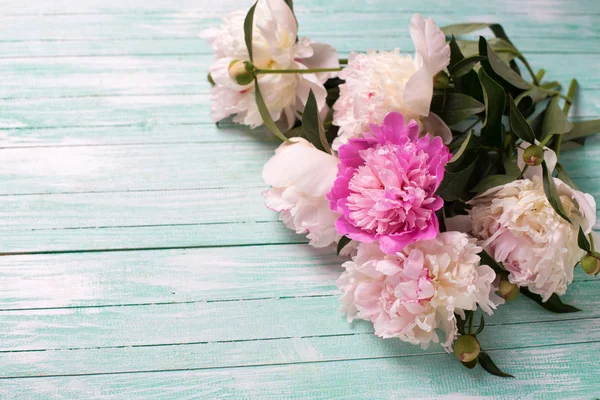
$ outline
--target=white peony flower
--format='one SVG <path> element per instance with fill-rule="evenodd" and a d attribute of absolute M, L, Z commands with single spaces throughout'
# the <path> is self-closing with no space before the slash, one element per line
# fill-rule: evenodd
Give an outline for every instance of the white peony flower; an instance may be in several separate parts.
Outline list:
<path fill-rule="evenodd" d="M 492 309 L 504 302 L 494 292 L 491 285 L 497 275 L 489 266 L 481 265 L 478 254 L 482 249 L 475 244 L 475 239 L 458 232 L 443 232 L 433 239 L 421 241 L 406 247 L 399 253 L 385 255 L 376 242 L 359 244 L 357 253 L 352 260 L 342 264 L 346 270 L 337 281 L 337 286 L 343 292 L 341 309 L 347 313 L 348 320 L 363 319 L 373 322 L 376 335 L 384 338 L 397 337 L 404 341 L 427 348 L 430 342 L 439 342 L 436 329 L 443 329 L 445 333 L 444 346 L 449 349 L 457 333 L 455 313 L 464 316 L 464 310 L 475 310 L 478 304 L 487 314 L 492 314 Z"/>
<path fill-rule="evenodd" d="M 334 149 L 347 142 L 350 138 L 359 137 L 368 130 L 369 124 L 373 123 L 380 124 L 387 113 L 395 111 L 402 113 L 407 122 L 414 120 L 424 125 L 431 133 L 442 137 L 445 143 L 449 143 L 452 137 L 449 129 L 438 116 L 429 112 L 433 93 L 433 79 L 436 74 L 446 68 L 450 60 L 450 48 L 446 43 L 445 36 L 430 18 L 424 20 L 419 14 L 415 14 L 410 21 L 410 33 L 416 48 L 414 58 L 400 53 L 398 49 L 391 52 L 380 52 L 370 51 L 366 54 L 351 53 L 347 66 L 339 75 L 346 82 L 340 86 L 340 97 L 334 105 L 334 124 L 340 127 L 338 135 L 333 144 Z"/>
<path fill-rule="evenodd" d="M 313 42 L 307 38 L 297 38 L 297 22 L 291 10 L 283 0 L 259 0 L 254 15 L 253 44 L 253 64 L 260 69 L 293 69 L 338 68 L 339 64 L 336 49 L 326 44 Z M 245 45 L 243 28 L 246 12 L 234 12 L 225 18 L 220 29 L 213 28 L 205 30 L 201 35 L 213 48 L 215 55 L 215 61 L 209 70 L 216 85 L 211 90 L 211 112 L 213 120 L 216 122 L 234 114 L 233 122 L 256 127 L 263 123 L 255 101 L 254 82 L 242 86 L 233 81 L 228 71 L 230 65 L 234 60 L 249 61 L 249 56 Z M 327 92 L 322 84 L 335 73 L 319 73 L 317 74 L 260 74 L 258 80 L 265 102 L 274 121 L 279 121 L 285 130 L 292 127 L 298 111 L 302 111 L 311 88 L 314 92 L 320 110 L 325 109 Z"/>
<path fill-rule="evenodd" d="M 580 225 L 585 233 L 589 233 L 596 221 L 596 204 L 592 196 L 573 189 L 558 179 L 554 179 L 562 205 L 573 224 L 569 223 L 557 214 L 548 201 L 544 192 L 542 179 L 536 175 L 531 180 L 523 179 L 490 189 L 471 200 L 472 234 L 480 240 L 480 245 L 496 260 L 502 263 L 509 273 L 510 282 L 522 286 L 527 286 L 531 292 L 541 295 L 545 301 L 554 293 L 561 295 L 565 293 L 568 285 L 573 279 L 573 268 L 585 253 L 577 245 L 578 230 Z"/>
<path fill-rule="evenodd" d="M 331 211 L 325 195 L 331 188 L 336 177 L 338 158 L 317 149 L 305 139 L 299 138 L 293 138 L 291 143 L 284 143 L 276 150 L 275 154 L 265 165 L 263 169 L 263 178 L 272 188 L 263 193 L 266 206 L 272 210 L 280 212 L 280 219 L 291 229 L 300 234 L 308 233 L 309 244 L 315 247 L 325 247 L 340 239 L 335 226 L 335 222 L 339 215 Z"/>

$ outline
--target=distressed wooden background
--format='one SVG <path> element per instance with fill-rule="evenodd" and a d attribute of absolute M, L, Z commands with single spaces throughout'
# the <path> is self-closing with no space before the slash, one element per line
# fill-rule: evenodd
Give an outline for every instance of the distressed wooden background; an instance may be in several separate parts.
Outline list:
<path fill-rule="evenodd" d="M 328 251 L 311 249 L 276 221 L 278 216 L 262 206 L 261 168 L 277 144 L 261 135 L 229 126 L 219 129 L 210 122 L 206 70 L 212 59 L 210 48 L 197 36 L 202 29 L 218 23 L 218 15 L 251 5 L 245 0 L 0 0 L 0 315 L 0 399 L 103 398 L 176 399 L 199 398 L 297 399 L 364 398 L 423 398 L 473 396 L 508 398 L 595 398 L 600 396 L 600 281 L 578 274 L 565 299 L 585 310 L 578 314 L 554 315 L 523 299 L 504 307 L 490 320 L 481 341 L 501 366 L 518 377 L 511 381 L 489 376 L 480 369 L 467 371 L 437 346 L 425 351 L 398 341 L 377 339 L 368 323 L 348 324 L 338 312 L 338 296 L 334 284 L 341 260 Z M 577 76 L 582 88 L 571 116 L 577 119 L 600 118 L 600 3 L 596 0 L 504 0 L 479 2 L 468 0 L 295 0 L 301 33 L 336 46 L 342 55 L 372 48 L 414 50 L 406 27 L 414 11 L 434 18 L 440 25 L 468 21 L 499 21 L 535 68 L 546 68 L 547 79 L 567 82 Z M 579 186 L 600 199 L 600 138 L 591 138 L 585 149 L 563 153 L 563 161 Z"/>

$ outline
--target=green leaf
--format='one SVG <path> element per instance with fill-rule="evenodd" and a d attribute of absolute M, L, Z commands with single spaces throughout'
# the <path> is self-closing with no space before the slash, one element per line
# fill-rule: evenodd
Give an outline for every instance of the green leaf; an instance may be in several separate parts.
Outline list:
<path fill-rule="evenodd" d="M 544 114 L 541 130 L 542 139 L 554 134 L 562 135 L 572 131 L 573 125 L 568 120 L 564 113 L 559 106 L 559 96 L 554 96 L 551 100 Z"/>
<path fill-rule="evenodd" d="M 458 150 L 453 156 L 448 163 L 452 163 L 455 162 L 460 159 L 460 158 L 463 154 L 467 148 L 470 142 L 472 137 L 473 137 L 474 131 L 471 129 L 463 142 Z"/>
<path fill-rule="evenodd" d="M 589 242 L 580 225 L 578 233 L 578 246 L 583 250 L 589 253 L 592 250 Z"/>
<path fill-rule="evenodd" d="M 481 136 L 483 143 L 493 147 L 500 148 L 503 142 L 502 131 L 502 117 L 505 106 L 505 93 L 503 87 L 492 79 L 482 67 L 478 75 L 483 88 L 484 99 L 486 116 L 481 129 Z"/>
<path fill-rule="evenodd" d="M 441 27 L 442 32 L 447 36 L 456 35 L 461 35 L 466 34 L 484 29 L 490 27 L 491 23 L 459 23 Z"/>
<path fill-rule="evenodd" d="M 564 134 L 563 141 L 566 141 L 588 136 L 593 134 L 600 133 L 600 119 L 595 119 L 597 120 L 592 120 L 572 123 L 573 129 L 569 132 Z"/>
<path fill-rule="evenodd" d="M 509 96 L 510 106 L 510 125 L 513 132 L 522 140 L 531 144 L 535 144 L 535 137 L 532 129 L 528 122 L 517 108 L 517 107 L 512 96 Z"/>
<path fill-rule="evenodd" d="M 517 176 L 505 174 L 499 174 L 497 175 L 490 175 L 486 177 L 477 184 L 471 191 L 477 193 L 482 193 L 492 188 L 512 182 L 516 180 Z"/>
<path fill-rule="evenodd" d="M 511 43 L 503 28 L 500 24 L 494 23 L 462 23 L 446 26 L 441 28 L 442 32 L 447 36 L 454 35 L 461 35 L 470 33 L 481 30 L 486 28 L 490 28 L 496 37 L 505 41 Z"/>
<path fill-rule="evenodd" d="M 481 314 L 479 327 L 475 333 L 475 335 L 477 335 L 482 332 L 485 326 L 485 321 L 483 311 Z"/>
<path fill-rule="evenodd" d="M 509 42 L 500 38 L 492 38 L 487 41 L 500 59 L 507 63 L 509 63 L 519 56 L 520 52 Z M 480 56 L 479 47 L 479 41 L 469 40 L 456 40 L 456 44 L 464 56 L 465 57 Z"/>
<path fill-rule="evenodd" d="M 456 40 L 453 35 L 452 37 L 449 44 L 450 50 L 451 50 L 450 57 L 449 69 L 454 67 L 457 63 L 464 59 L 464 57 L 458 44 Z"/>
<path fill-rule="evenodd" d="M 325 132 L 322 121 L 320 119 L 319 111 L 315 95 L 311 88 L 302 117 L 302 124 L 307 140 L 311 143 L 318 149 L 327 153 L 331 152 L 330 151 L 329 145 L 325 136 Z"/>
<path fill-rule="evenodd" d="M 480 351 L 478 359 L 479 359 L 479 363 L 485 371 L 491 374 L 496 376 L 503 377 L 516 378 L 512 375 L 504 372 L 498 368 L 489 355 L 485 351 Z"/>
<path fill-rule="evenodd" d="M 545 302 L 542 301 L 542 297 L 540 295 L 533 293 L 526 287 L 521 287 L 520 292 L 529 298 L 533 300 L 546 310 L 556 313 L 569 313 L 583 311 L 575 307 L 564 303 L 563 303 L 558 295 L 552 294 L 549 299 Z"/>
<path fill-rule="evenodd" d="M 352 240 L 346 236 L 343 236 L 338 243 L 337 248 L 337 254 L 339 255 L 345 246 L 349 244 Z"/>
<path fill-rule="evenodd" d="M 479 62 L 487 59 L 488 58 L 477 55 L 475 55 L 470 57 L 462 59 L 452 66 L 449 70 L 451 76 L 455 79 L 463 76 L 472 70 L 475 65 Z"/>
<path fill-rule="evenodd" d="M 562 218 L 571 223 L 570 219 L 568 217 L 565 212 L 559 197 L 555 184 L 554 179 L 551 174 L 548 170 L 547 166 L 546 161 L 542 162 L 543 179 L 543 183 L 544 191 L 549 202 L 553 208 Z"/>
<path fill-rule="evenodd" d="M 450 93 L 446 94 L 438 95 L 433 96 L 431 104 L 431 111 L 438 115 L 447 125 L 453 125 L 473 115 L 481 112 L 485 109 L 484 105 L 468 95 L 456 93 Z"/>
<path fill-rule="evenodd" d="M 479 52 L 480 56 L 487 57 L 487 61 L 481 61 L 482 67 L 485 68 L 488 74 L 493 73 L 509 84 L 518 89 L 526 90 L 531 88 L 531 85 L 527 82 L 518 74 L 503 60 L 496 53 L 484 37 L 479 37 Z M 515 48 L 515 56 L 522 56 Z"/>
<path fill-rule="evenodd" d="M 536 87 L 534 87 L 525 91 L 518 95 L 515 99 L 515 102 L 518 106 L 524 98 L 527 97 L 531 98 L 532 104 L 536 104 L 545 99 L 549 96 L 548 92 L 541 90 Z"/>
<path fill-rule="evenodd" d="M 468 192 L 469 185 L 479 157 L 476 153 L 472 153 L 464 157 L 461 157 L 460 162 L 449 164 L 446 165 L 446 170 L 443 181 L 441 183 L 436 193 L 442 197 L 445 201 L 454 201 L 459 199 Z"/>
<path fill-rule="evenodd" d="M 258 1 L 250 8 L 247 14 L 244 21 L 244 34 L 246 46 L 249 56 L 250 61 L 253 61 L 253 25 L 254 25 L 253 21 L 254 17 L 255 9 L 257 5 Z"/>
<path fill-rule="evenodd" d="M 268 129 L 280 139 L 285 142 L 289 140 L 279 129 L 273 120 L 267 107 L 259 88 L 258 80 L 255 80 L 255 94 L 257 106 L 258 109 L 264 124 Z"/>
<path fill-rule="evenodd" d="M 293 12 L 293 0 L 285 0 L 285 2 L 289 7 Z"/>

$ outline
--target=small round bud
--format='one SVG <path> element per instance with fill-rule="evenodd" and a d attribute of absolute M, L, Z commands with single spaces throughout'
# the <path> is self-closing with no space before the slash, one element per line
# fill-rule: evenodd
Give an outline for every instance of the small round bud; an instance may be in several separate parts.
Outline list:
<path fill-rule="evenodd" d="M 243 86 L 251 83 L 254 79 L 253 71 L 254 67 L 253 64 L 247 61 L 234 60 L 230 64 L 228 68 L 228 73 L 232 80 L 233 80 L 238 84 Z"/>
<path fill-rule="evenodd" d="M 443 71 L 439 71 L 434 77 L 433 80 L 433 84 L 435 89 L 444 89 L 448 87 L 449 83 L 449 78 L 447 74 Z"/>
<path fill-rule="evenodd" d="M 544 159 L 544 150 L 540 146 L 532 145 L 524 150 L 523 155 L 523 160 L 527 165 L 532 166 L 537 166 L 541 165 Z"/>
<path fill-rule="evenodd" d="M 600 260 L 596 259 L 593 255 L 589 254 L 587 254 L 587 255 L 583 257 L 580 263 L 582 268 L 586 274 L 591 275 L 597 275 L 600 271 Z"/>
<path fill-rule="evenodd" d="M 470 335 L 463 335 L 458 337 L 454 344 L 454 352 L 457 357 L 461 362 L 465 363 L 469 363 L 477 359 L 480 352 L 480 346 L 477 340 L 474 336 Z"/>
<path fill-rule="evenodd" d="M 512 301 L 517 297 L 519 293 L 519 289 L 518 285 L 514 284 L 507 280 L 501 279 L 498 287 L 497 294 L 501 297 L 507 301 Z"/>

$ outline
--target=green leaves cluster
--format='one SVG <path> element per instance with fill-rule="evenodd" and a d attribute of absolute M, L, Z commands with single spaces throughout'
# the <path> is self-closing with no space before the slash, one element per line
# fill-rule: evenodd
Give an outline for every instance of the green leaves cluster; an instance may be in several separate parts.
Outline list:
<path fill-rule="evenodd" d="M 441 29 L 449 37 L 451 53 L 448 69 L 450 84 L 443 90 L 437 90 L 432 101 L 431 110 L 441 117 L 452 129 L 454 137 L 451 147 L 455 154 L 447 166 L 445 177 L 437 192 L 446 201 L 445 214 L 448 218 L 456 215 L 456 210 L 467 208 L 466 202 L 477 194 L 496 186 L 505 184 L 521 178 L 524 171 L 520 171 L 517 164 L 518 147 L 524 142 L 532 144 L 538 142 L 551 148 L 558 153 L 561 143 L 566 140 L 579 139 L 600 130 L 600 121 L 590 121 L 571 124 L 567 118 L 568 110 L 574 99 L 578 83 L 574 79 L 566 96 L 555 89 L 561 85 L 554 81 L 546 83 L 542 81 L 545 71 L 534 73 L 525 56 L 512 44 L 501 25 L 485 23 L 468 23 L 448 26 Z M 548 171 L 544 165 L 544 189 L 550 203 L 559 215 L 568 220 L 558 196 L 552 175 L 555 171 Z M 474 32 L 488 28 L 497 36 L 489 40 L 481 36 L 476 40 L 457 39 L 454 35 L 470 35 Z M 565 179 L 570 180 L 560 165 L 556 171 Z M 526 70 L 529 76 L 522 76 L 521 69 Z M 561 110 L 560 102 L 565 102 Z"/>

